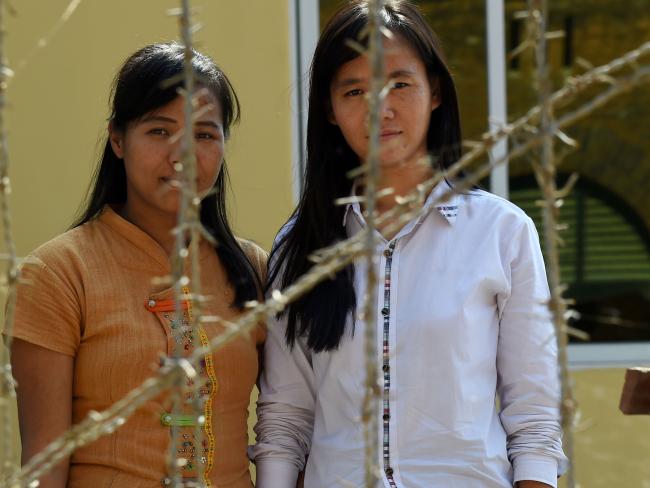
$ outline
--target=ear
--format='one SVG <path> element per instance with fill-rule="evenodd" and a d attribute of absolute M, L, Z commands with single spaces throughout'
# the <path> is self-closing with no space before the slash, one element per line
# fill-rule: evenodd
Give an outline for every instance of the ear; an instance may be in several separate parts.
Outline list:
<path fill-rule="evenodd" d="M 441 104 L 441 101 L 439 96 L 438 93 L 433 93 L 432 96 L 431 106 L 431 110 L 432 112 L 438 108 Z"/>
<path fill-rule="evenodd" d="M 112 149 L 115 154 L 119 159 L 123 159 L 124 155 L 124 135 L 122 130 L 116 129 L 112 121 L 110 121 L 108 127 L 109 136 L 109 140 Z"/>
<path fill-rule="evenodd" d="M 441 105 L 439 81 L 436 77 L 431 84 L 432 90 L 431 107 L 431 111 L 435 110 Z"/>
<path fill-rule="evenodd" d="M 334 117 L 334 112 L 332 106 L 331 100 L 328 100 L 326 104 L 327 116 L 328 121 L 332 124 L 338 127 L 338 123 L 335 116 Z"/>

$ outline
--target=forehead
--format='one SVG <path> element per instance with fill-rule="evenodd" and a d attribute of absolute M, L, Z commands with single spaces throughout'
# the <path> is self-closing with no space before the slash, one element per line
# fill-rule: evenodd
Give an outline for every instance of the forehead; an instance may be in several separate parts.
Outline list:
<path fill-rule="evenodd" d="M 392 39 L 384 38 L 383 42 L 384 54 L 384 65 L 386 74 L 389 75 L 394 72 L 403 71 L 426 75 L 426 68 L 417 51 L 401 35 L 393 35 Z M 367 56 L 358 56 L 358 57 L 345 63 L 338 68 L 333 79 L 334 84 L 342 83 L 349 79 L 366 80 L 370 75 L 370 64 Z"/>
<path fill-rule="evenodd" d="M 216 106 L 220 106 L 219 97 L 210 89 L 199 84 L 194 91 L 194 98 L 198 103 L 200 105 L 206 105 L 208 104 Z"/>
<path fill-rule="evenodd" d="M 222 114 L 221 105 L 218 99 L 212 91 L 198 86 L 194 93 L 194 111 L 200 111 L 200 116 L 197 120 L 212 119 L 221 119 Z M 185 108 L 185 98 L 179 95 L 167 104 L 160 107 L 151 112 L 151 115 L 172 116 L 175 118 L 182 118 Z"/>

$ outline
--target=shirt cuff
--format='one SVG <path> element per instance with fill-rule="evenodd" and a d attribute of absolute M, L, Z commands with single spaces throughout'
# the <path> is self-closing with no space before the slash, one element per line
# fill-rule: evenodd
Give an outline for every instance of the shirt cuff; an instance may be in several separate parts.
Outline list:
<path fill-rule="evenodd" d="M 514 482 L 526 480 L 537 481 L 545 483 L 555 488 L 557 487 L 557 478 L 558 464 L 557 460 L 553 457 L 535 454 L 520 454 L 513 460 Z"/>
<path fill-rule="evenodd" d="M 295 488 L 298 476 L 298 468 L 293 464 L 277 459 L 265 459 L 256 459 L 256 488 Z"/>

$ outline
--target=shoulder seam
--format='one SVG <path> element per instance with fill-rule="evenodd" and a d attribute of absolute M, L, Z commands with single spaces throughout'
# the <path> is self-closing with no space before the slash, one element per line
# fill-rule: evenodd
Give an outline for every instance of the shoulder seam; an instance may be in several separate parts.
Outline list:
<path fill-rule="evenodd" d="M 515 211 L 522 216 L 530 218 L 526 213 L 526 212 L 511 201 L 507 199 L 491 193 L 484 190 L 473 190 L 465 195 L 476 197 L 486 197 L 503 204 L 510 209 Z"/>

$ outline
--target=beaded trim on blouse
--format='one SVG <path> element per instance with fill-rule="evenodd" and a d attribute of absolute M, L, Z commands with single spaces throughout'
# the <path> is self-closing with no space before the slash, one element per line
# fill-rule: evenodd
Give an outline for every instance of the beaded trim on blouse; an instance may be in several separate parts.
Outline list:
<path fill-rule="evenodd" d="M 206 487 L 210 487 L 209 473 L 213 465 L 213 459 L 215 447 L 215 440 L 212 425 L 212 401 L 218 385 L 211 355 L 207 354 L 201 362 L 199 370 L 199 377 L 207 378 L 206 384 L 199 389 L 199 396 L 204 402 L 203 410 L 205 420 L 203 426 L 205 437 L 201 446 L 195 446 L 194 426 L 196 422 L 194 415 L 174 415 L 165 412 L 161 418 L 161 424 L 168 426 L 177 426 L 177 443 L 179 456 L 186 459 L 183 469 L 183 478 L 190 479 L 195 476 L 197 462 L 204 464 L 204 482 Z M 145 307 L 152 312 L 161 314 L 168 324 L 175 342 L 182 346 L 183 354 L 188 355 L 193 353 L 195 336 L 189 328 L 192 318 L 192 303 L 184 300 L 181 304 L 183 311 L 181 324 L 168 312 L 174 311 L 175 302 L 171 299 L 167 300 L 156 300 L 150 299 L 145 303 Z M 197 329 L 197 335 L 201 346 L 209 346 L 209 339 L 205 330 L 200 324 Z M 192 403 L 195 394 L 192 392 L 193 380 L 189 379 L 187 384 L 189 391 L 185 396 L 186 404 Z M 189 289 L 183 288 L 183 294 L 190 295 Z"/>

